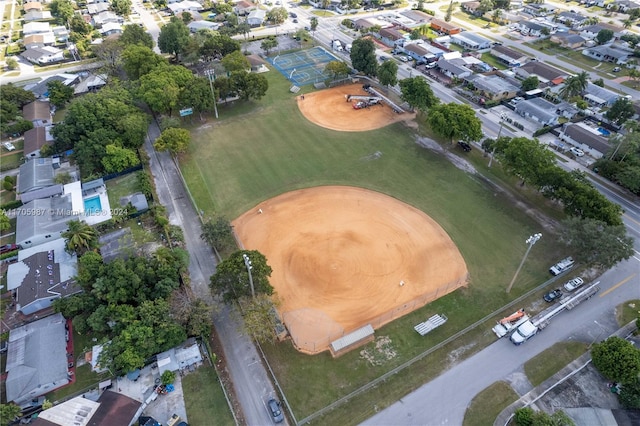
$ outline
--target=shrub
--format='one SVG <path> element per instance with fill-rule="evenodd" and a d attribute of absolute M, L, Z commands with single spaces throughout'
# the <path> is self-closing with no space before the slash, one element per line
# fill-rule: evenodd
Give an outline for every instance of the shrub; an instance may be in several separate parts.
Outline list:
<path fill-rule="evenodd" d="M 13 183 L 5 180 L 4 182 L 3 180 L 3 188 L 8 191 L 13 191 L 14 187 Z"/>
<path fill-rule="evenodd" d="M 168 370 L 161 374 L 161 380 L 163 385 L 168 385 L 174 383 L 176 377 L 175 373 L 169 370 Z"/>

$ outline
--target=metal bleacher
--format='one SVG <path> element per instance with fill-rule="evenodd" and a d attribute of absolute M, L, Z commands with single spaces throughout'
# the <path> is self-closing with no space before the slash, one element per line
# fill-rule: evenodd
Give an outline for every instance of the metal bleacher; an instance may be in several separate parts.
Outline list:
<path fill-rule="evenodd" d="M 417 325 L 414 328 L 422 337 L 434 329 L 440 326 L 445 323 L 448 319 L 446 316 L 437 314 L 428 319 L 428 320 Z"/>

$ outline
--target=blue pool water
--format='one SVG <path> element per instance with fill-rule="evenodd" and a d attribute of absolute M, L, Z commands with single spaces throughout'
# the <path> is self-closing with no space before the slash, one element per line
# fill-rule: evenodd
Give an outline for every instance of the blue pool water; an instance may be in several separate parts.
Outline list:
<path fill-rule="evenodd" d="M 600 126 L 597 130 L 601 135 L 605 136 L 609 136 L 610 134 L 610 132 L 608 130 L 601 127 Z"/>
<path fill-rule="evenodd" d="M 84 200 L 84 204 L 85 214 L 89 215 L 101 212 L 102 208 L 100 199 L 99 195 L 95 197 L 89 198 Z"/>

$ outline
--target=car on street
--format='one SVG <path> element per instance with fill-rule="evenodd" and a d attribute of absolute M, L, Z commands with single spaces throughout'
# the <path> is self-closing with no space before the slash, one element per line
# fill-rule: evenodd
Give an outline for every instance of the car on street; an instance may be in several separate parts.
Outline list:
<path fill-rule="evenodd" d="M 267 405 L 273 421 L 276 423 L 280 423 L 284 421 L 284 416 L 280 408 L 280 403 L 273 398 L 270 398 L 267 403 Z"/>
<path fill-rule="evenodd" d="M 570 150 L 570 152 L 578 157 L 581 157 L 585 155 L 584 151 L 580 149 L 575 147 L 571 147 Z"/>
<path fill-rule="evenodd" d="M 15 244 L 7 244 L 0 247 L 0 254 L 3 254 L 8 253 L 13 251 L 18 250 L 19 247 Z"/>
<path fill-rule="evenodd" d="M 297 14 L 292 12 L 290 14 L 291 18 L 297 18 Z"/>
<path fill-rule="evenodd" d="M 550 303 L 562 297 L 563 293 L 560 289 L 556 289 L 547 293 L 543 296 L 544 301 Z"/>
<path fill-rule="evenodd" d="M 398 59 L 402 62 L 406 62 L 405 63 L 409 61 L 409 58 L 407 56 L 403 55 L 399 56 L 398 55 Z"/>
<path fill-rule="evenodd" d="M 291 21 L 294 23 L 298 23 L 298 19 L 295 18 Z"/>
<path fill-rule="evenodd" d="M 381 62 L 383 62 L 389 59 L 388 57 L 384 56 L 380 56 L 380 58 L 379 58 Z"/>
<path fill-rule="evenodd" d="M 564 284 L 564 289 L 569 292 L 573 291 L 579 287 L 584 284 L 584 280 L 580 277 L 576 277 Z"/>

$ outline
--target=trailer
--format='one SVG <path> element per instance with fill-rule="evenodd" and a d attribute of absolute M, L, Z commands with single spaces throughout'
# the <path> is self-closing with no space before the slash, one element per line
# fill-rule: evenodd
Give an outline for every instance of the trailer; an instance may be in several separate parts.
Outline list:
<path fill-rule="evenodd" d="M 557 304 L 519 325 L 511 335 L 510 339 L 515 345 L 519 345 L 525 342 L 537 334 L 537 332 L 545 328 L 555 316 L 566 310 L 570 310 L 579 304 L 589 299 L 600 290 L 599 281 L 573 294 L 563 297 Z"/>
<path fill-rule="evenodd" d="M 491 329 L 499 339 L 511 333 L 519 326 L 526 321 L 529 320 L 529 316 L 525 313 L 524 309 L 520 309 L 512 314 L 498 321 L 496 325 Z"/>

